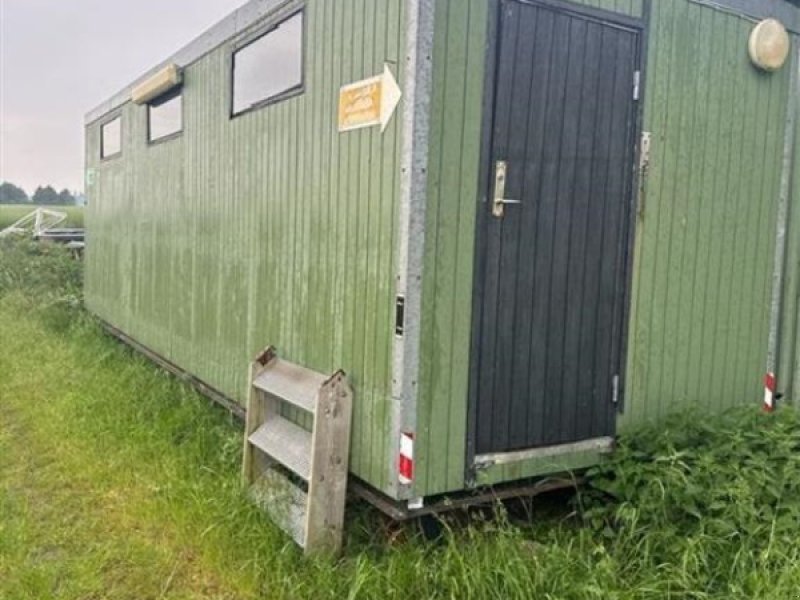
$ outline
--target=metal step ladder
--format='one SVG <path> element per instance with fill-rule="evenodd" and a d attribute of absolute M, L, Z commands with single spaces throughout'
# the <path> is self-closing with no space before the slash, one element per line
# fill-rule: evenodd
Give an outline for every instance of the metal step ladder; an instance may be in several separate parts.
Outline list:
<path fill-rule="evenodd" d="M 327 376 L 281 359 L 277 355 L 275 348 L 270 347 L 257 357 L 251 366 L 243 461 L 243 480 L 255 501 L 309 554 L 337 554 L 341 549 L 344 525 L 353 394 L 343 371 Z M 301 415 L 309 415 L 313 425 L 308 430 L 298 424 Z"/>

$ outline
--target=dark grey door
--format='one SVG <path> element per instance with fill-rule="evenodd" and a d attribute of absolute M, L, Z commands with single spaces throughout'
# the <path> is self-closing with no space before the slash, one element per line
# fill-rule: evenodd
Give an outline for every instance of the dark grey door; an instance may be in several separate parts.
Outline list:
<path fill-rule="evenodd" d="M 564 444 L 610 435 L 615 432 L 615 407 L 621 370 L 623 321 L 626 314 L 628 241 L 632 208 L 640 31 L 636 27 L 608 20 L 596 13 L 584 14 L 561 8 L 558 3 L 503 0 L 500 10 L 488 195 L 481 217 L 477 298 L 474 412 L 475 452 L 481 454 Z"/>

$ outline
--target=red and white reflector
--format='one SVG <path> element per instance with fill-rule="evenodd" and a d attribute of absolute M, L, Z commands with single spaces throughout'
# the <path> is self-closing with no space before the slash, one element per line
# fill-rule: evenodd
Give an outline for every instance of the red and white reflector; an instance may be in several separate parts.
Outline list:
<path fill-rule="evenodd" d="M 414 433 L 402 432 L 400 442 L 400 448 L 398 468 L 398 475 L 400 484 L 405 485 L 411 484 L 413 480 L 414 470 L 413 447 L 414 449 Z"/>
<path fill-rule="evenodd" d="M 764 382 L 764 410 L 767 412 L 773 412 L 775 408 L 776 377 L 774 373 L 770 372 L 765 375 Z"/>

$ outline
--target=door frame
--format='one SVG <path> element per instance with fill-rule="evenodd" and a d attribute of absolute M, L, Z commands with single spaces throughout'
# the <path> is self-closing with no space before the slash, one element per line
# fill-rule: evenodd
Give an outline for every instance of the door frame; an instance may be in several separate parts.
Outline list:
<path fill-rule="evenodd" d="M 487 455 L 476 455 L 477 432 L 478 380 L 480 364 L 481 328 L 487 255 L 487 228 L 489 221 L 489 203 L 492 193 L 492 158 L 498 63 L 501 41 L 499 37 L 502 5 L 504 1 L 547 8 L 563 13 L 589 18 L 609 25 L 637 31 L 639 38 L 637 57 L 640 75 L 638 100 L 635 109 L 633 138 L 635 147 L 630 167 L 633 171 L 628 192 L 628 220 L 624 256 L 624 281 L 622 314 L 616 315 L 621 323 L 615 323 L 614 332 L 619 348 L 619 398 L 617 409 L 620 413 L 624 410 L 625 386 L 633 272 L 633 252 L 637 226 L 636 214 L 642 187 L 639 165 L 646 90 L 646 71 L 652 0 L 642 0 L 643 12 L 641 17 L 635 17 L 579 4 L 567 0 L 490 0 L 488 23 L 479 174 L 473 269 L 473 288 L 468 396 L 465 487 L 475 487 L 478 483 L 478 471 L 496 464 L 508 464 L 553 454 L 554 447 L 564 453 L 579 451 L 589 444 L 603 450 L 613 444 L 613 438 L 599 438 L 561 446 Z"/>

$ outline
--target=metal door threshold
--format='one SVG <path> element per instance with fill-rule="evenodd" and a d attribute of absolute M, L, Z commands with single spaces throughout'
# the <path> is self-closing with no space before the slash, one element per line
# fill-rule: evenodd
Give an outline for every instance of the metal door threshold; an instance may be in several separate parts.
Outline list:
<path fill-rule="evenodd" d="M 573 443 L 511 452 L 482 454 L 475 457 L 474 464 L 477 470 L 497 465 L 507 465 L 534 459 L 548 458 L 583 452 L 609 453 L 613 451 L 615 442 L 613 437 L 602 437 Z"/>

